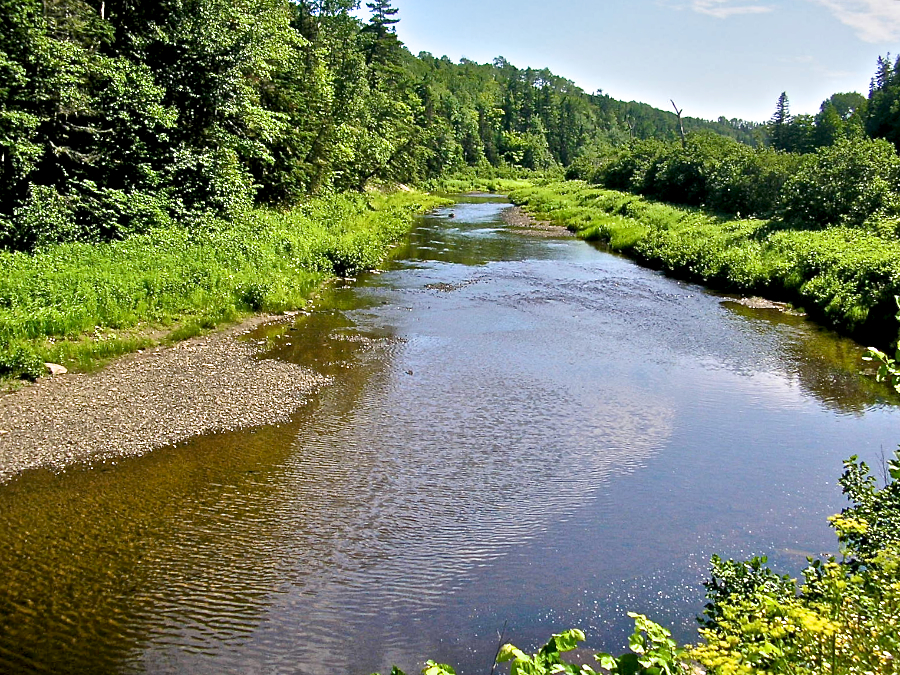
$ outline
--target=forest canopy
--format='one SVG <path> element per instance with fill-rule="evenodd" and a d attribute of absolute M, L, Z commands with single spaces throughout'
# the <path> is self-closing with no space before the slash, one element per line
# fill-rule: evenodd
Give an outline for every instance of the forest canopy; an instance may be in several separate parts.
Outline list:
<path fill-rule="evenodd" d="M 356 1 L 215 0 L 0 0 L 0 247 L 27 251 L 60 241 L 117 239 L 173 223 L 195 228 L 221 218 L 232 219 L 255 204 L 288 205 L 323 190 L 358 190 L 371 180 L 414 182 L 470 167 L 510 166 L 536 170 L 565 165 L 635 138 L 675 138 L 675 115 L 641 104 L 620 102 L 600 93 L 590 95 L 546 70 L 519 69 L 501 58 L 485 65 L 409 53 L 396 36 L 397 9 L 384 0 L 371 3 L 368 23 L 355 17 Z M 713 123 L 687 118 L 688 130 L 708 129 L 751 143 L 758 125 L 722 120 Z"/>
<path fill-rule="evenodd" d="M 900 72 L 888 57 L 879 60 L 868 99 L 852 92 L 833 95 L 816 116 L 790 115 L 787 93 L 779 98 L 773 118 L 766 124 L 724 119 L 706 121 L 584 90 L 548 70 L 520 69 L 501 57 L 488 64 L 408 52 L 395 33 L 399 12 L 388 0 L 373 0 L 368 22 L 356 18 L 357 0 L 161 0 L 0 0 L 0 248 L 31 251 L 56 242 L 116 240 L 162 226 L 204 227 L 245 214 L 255 205 L 288 206 L 316 193 L 362 189 L 370 182 L 418 182 L 466 170 L 559 170 L 664 199 L 763 214 L 773 211 L 786 181 L 802 164 L 800 156 L 873 138 L 900 144 Z M 890 200 L 879 192 L 868 201 L 886 209 Z M 693 175 L 684 186 L 678 165 Z"/>

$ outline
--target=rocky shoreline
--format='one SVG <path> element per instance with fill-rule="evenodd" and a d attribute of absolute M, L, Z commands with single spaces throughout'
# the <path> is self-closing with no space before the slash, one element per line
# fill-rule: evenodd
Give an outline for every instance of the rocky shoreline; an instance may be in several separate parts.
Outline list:
<path fill-rule="evenodd" d="M 524 230 L 535 236 L 564 237 L 574 237 L 575 235 L 565 227 L 554 224 L 548 221 L 541 221 L 536 219 L 519 206 L 513 206 L 502 211 L 501 216 L 502 220 L 512 228 Z"/>
<path fill-rule="evenodd" d="M 291 363 L 259 358 L 260 346 L 240 337 L 259 325 L 285 317 L 257 316 L 235 327 L 166 347 L 160 347 L 123 357 L 96 373 L 58 375 L 44 378 L 22 389 L 0 395 L 0 483 L 9 481 L 22 471 L 35 468 L 61 469 L 75 463 L 139 455 L 199 434 L 283 422 L 328 380 L 313 371 Z"/>

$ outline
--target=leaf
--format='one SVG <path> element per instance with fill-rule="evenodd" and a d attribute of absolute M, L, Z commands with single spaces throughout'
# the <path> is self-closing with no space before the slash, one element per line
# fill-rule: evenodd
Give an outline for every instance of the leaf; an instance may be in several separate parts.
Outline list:
<path fill-rule="evenodd" d="M 644 641 L 642 635 L 638 630 L 629 637 L 629 648 L 636 654 L 642 654 L 645 652 Z"/>
<path fill-rule="evenodd" d="M 600 663 L 601 668 L 613 672 L 617 671 L 618 667 L 616 659 L 610 653 L 597 653 L 594 658 Z"/>
<path fill-rule="evenodd" d="M 576 648 L 578 643 L 585 640 L 585 636 L 582 630 L 576 629 L 571 629 L 559 634 L 554 635 L 557 647 L 559 652 L 566 652 Z"/>
<path fill-rule="evenodd" d="M 888 463 L 888 472 L 892 479 L 896 480 L 900 480 L 900 461 L 894 460 L 890 460 Z"/>
<path fill-rule="evenodd" d="M 497 661 L 499 663 L 510 661 L 516 659 L 523 660 L 528 660 L 529 658 L 526 654 L 512 644 L 507 643 L 503 645 L 498 654 Z"/>
<path fill-rule="evenodd" d="M 638 675 L 641 671 L 641 666 L 638 661 L 638 658 L 636 654 L 624 654 L 617 661 L 617 675 Z"/>
<path fill-rule="evenodd" d="M 441 664 L 431 660 L 426 662 L 425 667 L 422 671 L 422 675 L 456 675 L 454 670 L 449 664 Z"/>

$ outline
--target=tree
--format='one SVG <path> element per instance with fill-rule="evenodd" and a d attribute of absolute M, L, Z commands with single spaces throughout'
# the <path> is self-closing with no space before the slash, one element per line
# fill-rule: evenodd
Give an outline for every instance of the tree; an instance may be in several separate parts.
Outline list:
<path fill-rule="evenodd" d="M 884 58 L 879 57 L 876 75 L 871 84 L 865 126 L 866 133 L 873 138 L 884 138 L 892 142 L 896 148 L 900 148 L 900 74 L 896 63 L 892 64 L 889 56 Z"/>
<path fill-rule="evenodd" d="M 390 0 L 375 0 L 366 4 L 371 13 L 371 16 L 369 24 L 378 36 L 382 37 L 389 32 L 395 32 L 394 25 L 398 23 L 399 19 L 395 18 L 399 10 L 391 6 Z"/>
<path fill-rule="evenodd" d="M 679 109 L 673 100 L 670 100 L 677 116 L 678 124 L 678 129 L 683 148 L 686 146 L 686 140 L 682 116 L 683 109 Z"/>
<path fill-rule="evenodd" d="M 788 150 L 788 126 L 792 118 L 791 117 L 789 107 L 789 100 L 786 92 L 782 92 L 778 99 L 775 112 L 769 122 L 770 134 L 773 146 L 779 150 Z"/>

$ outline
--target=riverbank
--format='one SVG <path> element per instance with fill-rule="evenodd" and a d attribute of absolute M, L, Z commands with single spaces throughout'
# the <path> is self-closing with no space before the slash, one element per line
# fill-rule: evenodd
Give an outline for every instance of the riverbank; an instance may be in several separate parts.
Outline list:
<path fill-rule="evenodd" d="M 262 323 L 282 320 L 304 305 L 327 279 L 375 267 L 408 229 L 414 215 L 446 201 L 423 193 L 400 192 L 388 195 L 341 196 L 317 200 L 290 212 L 259 211 L 246 221 L 216 232 L 163 231 L 106 245 L 65 244 L 31 256 L 0 253 L 0 374 L 5 375 L 6 394 L 0 395 L 0 484 L 24 470 L 41 467 L 57 470 L 76 462 L 137 455 L 200 434 L 283 421 L 328 380 L 301 366 L 257 357 L 261 346 L 240 337 Z M 71 373 L 44 378 L 44 362 L 62 363 Z M 12 386 L 14 376 L 31 376 L 38 381 L 25 387 Z"/>
<path fill-rule="evenodd" d="M 312 292 L 329 276 L 345 276 L 377 265 L 409 227 L 412 217 L 445 201 L 422 193 L 399 191 L 391 194 L 339 195 L 312 200 L 289 211 L 257 210 L 234 222 L 159 229 L 143 235 L 104 244 L 69 243 L 49 247 L 33 255 L 0 251 L 0 378 L 36 378 L 44 374 L 44 362 L 59 363 L 70 370 L 87 371 L 118 355 L 185 339 L 221 325 L 234 323 L 259 312 L 278 312 L 302 307 Z"/>
<path fill-rule="evenodd" d="M 22 471 L 39 467 L 59 470 L 73 463 L 134 456 L 202 434 L 286 421 L 290 415 L 329 380 L 310 370 L 286 362 L 257 358 L 262 347 L 241 337 L 259 324 L 286 318 L 262 314 L 229 329 L 184 341 L 170 347 L 159 347 L 122 357 L 101 370 L 86 374 L 66 374 L 42 379 L 21 390 L 0 396 L 0 484 Z"/>
<path fill-rule="evenodd" d="M 650 267 L 724 291 L 764 296 L 800 307 L 814 319 L 864 342 L 886 347 L 897 342 L 896 296 L 900 294 L 900 241 L 884 238 L 861 229 L 834 227 L 818 230 L 790 230 L 771 220 L 723 218 L 700 210 L 655 202 L 629 193 L 607 190 L 578 181 L 533 183 L 510 190 L 510 199 L 536 217 L 565 226 L 584 239 L 598 241 Z"/>

